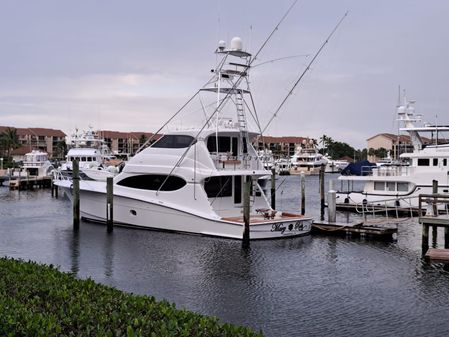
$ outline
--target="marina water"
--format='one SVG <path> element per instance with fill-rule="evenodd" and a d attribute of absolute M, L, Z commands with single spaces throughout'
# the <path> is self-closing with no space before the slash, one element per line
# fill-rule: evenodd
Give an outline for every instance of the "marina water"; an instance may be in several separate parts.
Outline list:
<path fill-rule="evenodd" d="M 429 264 L 421 258 L 421 227 L 415 218 L 398 222 L 398 237 L 396 242 L 380 242 L 361 239 L 315 235 L 298 238 L 251 242 L 249 248 L 243 248 L 241 241 L 116 227 L 113 233 L 107 233 L 105 226 L 82 222 L 78 233 L 72 230 L 71 204 L 66 198 L 52 199 L 49 190 L 15 191 L 0 187 L 0 255 L 52 264 L 81 278 L 90 277 L 97 281 L 132 293 L 153 295 L 160 300 L 165 299 L 183 308 L 207 315 L 217 316 L 221 321 L 251 327 L 269 336 L 439 336 L 449 335 L 449 322 L 446 317 L 449 309 L 449 273 L 443 264 Z M 300 203 L 300 176 L 288 176 L 278 178 L 277 205 L 279 209 L 297 211 Z M 319 214 L 318 177 L 309 175 L 306 179 L 307 213 L 317 218 Z M 339 213 L 338 220 L 356 217 Z"/>

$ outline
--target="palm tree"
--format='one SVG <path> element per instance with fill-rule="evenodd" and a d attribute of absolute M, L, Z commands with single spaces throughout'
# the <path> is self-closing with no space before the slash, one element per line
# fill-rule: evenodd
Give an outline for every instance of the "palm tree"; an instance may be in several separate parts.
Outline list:
<path fill-rule="evenodd" d="M 11 156 L 11 152 L 15 149 L 19 148 L 21 146 L 17 132 L 17 129 L 8 127 L 1 135 L 1 139 L 2 145 L 5 150 L 7 159 Z"/>
<path fill-rule="evenodd" d="M 67 145 L 65 141 L 66 140 L 62 140 L 56 143 L 55 153 L 54 156 L 59 159 L 64 159 L 64 157 L 66 153 L 67 149 Z"/>

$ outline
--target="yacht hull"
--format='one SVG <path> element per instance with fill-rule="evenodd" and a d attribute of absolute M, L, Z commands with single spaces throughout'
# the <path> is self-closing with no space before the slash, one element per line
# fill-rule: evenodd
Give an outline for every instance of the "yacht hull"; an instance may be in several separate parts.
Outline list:
<path fill-rule="evenodd" d="M 115 225 L 165 231 L 169 231 L 237 239 L 243 239 L 244 224 L 242 217 L 229 218 L 220 218 L 214 219 L 194 214 L 159 204 L 119 195 L 114 195 L 113 206 L 113 220 Z M 250 230 L 250 239 L 271 239 L 292 237 L 308 235 L 311 230 L 312 218 L 291 214 L 287 216 L 273 219 L 264 219 L 261 215 L 256 215 L 251 219 Z M 80 215 L 83 220 L 106 223 L 106 194 L 101 192 L 80 189 Z M 69 186 L 58 184 L 71 200 L 72 192 Z"/>
<path fill-rule="evenodd" d="M 416 186 L 413 192 L 404 194 L 396 194 L 392 195 L 358 192 L 337 192 L 337 201 L 336 203 L 337 209 L 344 210 L 352 210 L 361 213 L 366 212 L 387 210 L 385 211 L 396 211 L 404 213 L 417 212 L 419 211 L 419 194 L 432 194 L 432 186 Z M 427 203 L 421 207 L 428 208 Z"/>

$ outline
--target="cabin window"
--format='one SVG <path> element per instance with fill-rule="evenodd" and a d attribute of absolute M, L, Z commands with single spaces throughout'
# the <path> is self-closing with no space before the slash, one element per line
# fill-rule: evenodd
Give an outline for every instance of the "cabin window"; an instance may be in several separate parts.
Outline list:
<path fill-rule="evenodd" d="M 430 164 L 430 160 L 428 159 L 419 158 L 418 161 L 418 166 L 429 166 Z"/>
<path fill-rule="evenodd" d="M 242 177 L 240 176 L 234 176 L 234 203 L 236 204 L 240 204 L 242 201 Z"/>
<path fill-rule="evenodd" d="M 232 176 L 217 176 L 211 177 L 206 179 L 204 185 L 205 190 L 208 198 L 223 197 L 232 197 Z"/>
<path fill-rule="evenodd" d="M 180 177 L 174 176 L 169 176 L 166 181 L 167 175 L 138 175 L 134 176 L 128 177 L 118 182 L 117 185 L 138 189 L 149 190 L 173 191 L 180 189 L 186 185 L 186 181 Z M 162 184 L 165 180 L 165 182 L 162 186 Z"/>
<path fill-rule="evenodd" d="M 81 161 L 86 162 L 86 157 L 82 157 L 81 160 Z"/>
<path fill-rule="evenodd" d="M 218 152 L 224 153 L 231 153 L 231 155 L 236 156 L 237 156 L 238 148 L 238 138 L 236 137 L 231 137 L 219 136 L 218 139 Z M 210 153 L 212 153 L 217 152 L 217 146 L 216 148 L 217 139 L 214 135 L 208 137 L 207 143 L 207 147 Z"/>
<path fill-rule="evenodd" d="M 87 161 L 90 162 L 92 161 L 92 157 L 87 157 Z"/>
<path fill-rule="evenodd" d="M 195 143 L 195 138 L 189 135 L 165 135 L 152 145 L 153 148 L 185 148 L 190 146 L 190 145 Z"/>
<path fill-rule="evenodd" d="M 438 160 L 439 159 L 435 158 L 433 160 L 433 166 L 438 166 Z"/>
<path fill-rule="evenodd" d="M 402 182 L 398 182 L 397 185 L 397 191 L 404 192 L 408 191 L 408 183 Z"/>
<path fill-rule="evenodd" d="M 388 182 L 386 183 L 387 187 L 387 191 L 395 191 L 396 187 L 396 183 L 394 182 Z"/>
<path fill-rule="evenodd" d="M 374 190 L 385 190 L 385 183 L 383 182 L 374 182 Z"/>
<path fill-rule="evenodd" d="M 447 166 L 447 159 L 445 159 L 447 158 L 443 159 L 443 166 Z"/>

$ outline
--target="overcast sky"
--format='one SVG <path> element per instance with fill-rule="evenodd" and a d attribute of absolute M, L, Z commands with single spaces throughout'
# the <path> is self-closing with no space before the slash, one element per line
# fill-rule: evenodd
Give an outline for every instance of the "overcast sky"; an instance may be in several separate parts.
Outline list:
<path fill-rule="evenodd" d="M 246 51 L 255 52 L 291 4 L 291 0 L 263 1 L 254 0 L 124 1 L 0 0 L 0 125 L 19 127 L 47 127 L 60 129 L 70 135 L 76 127 L 125 131 L 156 131 L 163 121 L 180 107 L 209 77 L 216 60 L 214 53 L 218 40 L 230 41 L 233 36 L 241 36 Z M 429 121 L 449 124 L 449 66 L 449 0 L 300 0 L 260 55 L 259 62 L 301 54 L 313 55 L 345 12 L 350 11 L 348 16 L 270 127 L 265 135 L 319 137 L 324 134 L 359 148 L 365 147 L 367 138 L 381 132 L 396 133 L 395 114 L 399 85 L 406 90 L 408 97 L 417 101 L 416 108 Z M 251 80 L 259 115 L 266 123 L 312 56 L 269 63 L 253 69 Z"/>

